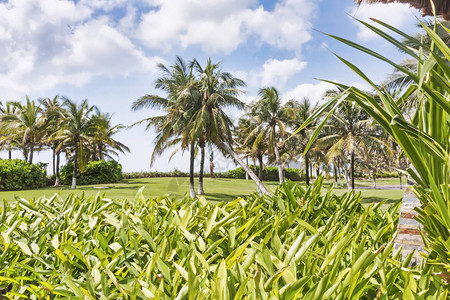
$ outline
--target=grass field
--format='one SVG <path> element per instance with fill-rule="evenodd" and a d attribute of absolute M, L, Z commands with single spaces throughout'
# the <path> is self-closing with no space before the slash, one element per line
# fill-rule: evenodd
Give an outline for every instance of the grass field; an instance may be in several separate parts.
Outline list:
<path fill-rule="evenodd" d="M 44 196 L 49 197 L 59 192 L 63 198 L 72 193 L 80 194 L 84 193 L 88 197 L 98 193 L 105 194 L 107 198 L 122 199 L 130 199 L 134 197 L 139 188 L 146 186 L 144 195 L 148 197 L 152 196 L 155 197 L 170 194 L 182 196 L 189 191 L 189 178 L 183 177 L 168 177 L 166 178 L 150 178 L 128 179 L 124 180 L 120 183 L 85 186 L 79 186 L 75 191 L 66 186 L 59 188 L 50 188 L 34 190 L 14 191 L 0 192 L 0 200 L 5 199 L 9 201 L 13 200 L 15 196 L 22 197 L 28 199 Z M 206 193 L 205 198 L 210 201 L 229 201 L 241 196 L 244 196 L 256 191 L 256 187 L 252 180 L 218 178 L 218 179 L 205 178 L 204 187 Z M 378 189 L 370 189 L 372 183 L 368 180 L 360 180 L 356 182 L 357 191 L 361 191 L 365 203 L 378 202 L 389 198 L 388 204 L 394 202 L 403 196 L 404 191 L 398 188 L 398 179 L 394 178 L 377 180 Z M 340 187 L 335 187 L 334 193 L 338 195 L 344 194 L 348 189 Z M 268 189 L 272 191 L 276 188 L 277 182 L 264 182 Z M 396 189 L 383 189 L 383 185 L 388 186 L 392 186 L 396 185 Z M 328 180 L 327 185 L 332 184 Z"/>

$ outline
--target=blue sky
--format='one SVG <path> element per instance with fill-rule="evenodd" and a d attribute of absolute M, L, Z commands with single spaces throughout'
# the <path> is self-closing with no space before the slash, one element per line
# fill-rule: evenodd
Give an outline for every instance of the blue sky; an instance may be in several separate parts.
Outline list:
<path fill-rule="evenodd" d="M 130 111 L 131 103 L 143 95 L 156 93 L 153 84 L 158 75 L 157 63 L 171 64 L 178 54 L 186 60 L 195 58 L 204 63 L 208 57 L 222 62 L 222 68 L 247 82 L 246 94 L 240 98 L 247 103 L 254 100 L 259 87 L 274 86 L 281 91 L 284 99 L 308 97 L 313 101 L 318 102 L 323 92 L 332 86 L 313 79 L 321 78 L 364 87 L 366 86 L 332 54 L 331 50 L 359 65 L 376 82 L 380 82 L 392 71 L 390 67 L 348 48 L 320 32 L 337 35 L 363 44 L 400 62 L 403 56 L 382 40 L 371 34 L 356 22 L 353 17 L 364 20 L 374 17 L 409 32 L 417 32 L 416 21 L 417 11 L 402 4 L 378 5 L 355 7 L 352 0 L 284 0 L 280 1 L 232 0 L 91 0 L 68 1 L 48 0 L 13 0 L 0 2 L 0 101 L 24 100 L 26 95 L 33 99 L 63 95 L 77 101 L 85 99 L 105 112 L 114 113 L 113 122 L 128 125 L 149 116 L 158 115 L 158 111 L 149 110 L 134 112 Z M 125 171 L 172 170 L 188 170 L 187 155 L 178 154 L 169 162 L 170 151 L 160 157 L 150 169 L 149 163 L 155 133 L 140 126 L 122 132 L 115 137 L 130 147 L 131 153 L 118 157 Z M 219 170 L 234 168 L 232 162 L 217 156 L 216 165 Z M 37 155 L 39 161 L 50 162 L 50 155 L 46 150 Z M 6 151 L 0 151 L 0 158 L 8 157 Z M 242 112 L 231 111 L 235 118 Z M 17 150 L 12 156 L 21 158 Z"/>

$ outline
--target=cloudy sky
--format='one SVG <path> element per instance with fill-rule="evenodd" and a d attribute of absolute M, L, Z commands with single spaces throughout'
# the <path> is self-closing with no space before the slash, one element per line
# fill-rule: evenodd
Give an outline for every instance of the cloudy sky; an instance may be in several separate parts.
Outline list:
<path fill-rule="evenodd" d="M 327 33 L 341 36 L 363 44 L 396 60 L 402 60 L 402 55 L 358 24 L 353 18 L 364 20 L 374 17 L 409 32 L 415 32 L 418 12 L 403 4 L 396 4 L 354 7 L 353 0 L 261 0 L 80 0 L 76 1 L 48 0 L 0 0 L 0 101 L 24 100 L 26 95 L 33 99 L 62 95 L 77 101 L 85 99 L 105 112 L 114 113 L 113 122 L 129 125 L 143 118 L 159 114 L 152 110 L 133 112 L 129 109 L 133 101 L 146 94 L 161 93 L 154 89 L 154 80 L 158 77 L 157 63 L 171 64 L 178 54 L 186 60 L 194 58 L 204 63 L 209 56 L 216 62 L 220 61 L 224 70 L 246 81 L 247 90 L 241 99 L 248 102 L 254 99 L 260 86 L 274 86 L 281 91 L 284 99 L 308 97 L 316 102 L 330 86 L 315 79 L 320 78 L 362 86 L 362 82 L 335 58 L 331 51 L 343 56 L 359 66 L 376 82 L 380 82 L 392 71 L 390 67 L 346 47 L 323 34 Z M 177 155 L 168 163 L 170 152 L 164 155 L 150 168 L 149 163 L 153 145 L 154 131 L 144 131 L 144 127 L 135 127 L 116 135 L 118 139 L 130 147 L 131 153 L 118 157 L 125 171 L 188 170 L 187 155 Z M 219 171 L 235 167 L 231 162 L 218 158 L 216 165 Z M 49 163 L 51 155 L 44 151 L 38 155 L 38 160 Z M 1 151 L 0 158 L 6 158 L 8 153 Z M 233 117 L 238 117 L 240 112 L 232 111 Z M 13 156 L 20 159 L 20 153 L 16 151 Z"/>

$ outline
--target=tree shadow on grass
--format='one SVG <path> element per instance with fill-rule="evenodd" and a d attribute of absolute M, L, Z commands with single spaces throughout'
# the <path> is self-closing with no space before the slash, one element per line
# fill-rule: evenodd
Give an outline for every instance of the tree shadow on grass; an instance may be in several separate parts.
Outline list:
<path fill-rule="evenodd" d="M 375 203 L 375 204 L 385 200 L 387 199 L 383 197 L 364 197 L 361 201 L 362 204 L 370 204 Z M 396 203 L 399 199 L 390 199 L 385 202 L 386 205 L 392 205 Z"/>
<path fill-rule="evenodd" d="M 205 193 L 207 194 L 203 195 L 208 201 L 216 202 L 220 202 L 224 201 L 228 202 L 240 197 L 244 197 L 248 195 L 231 195 L 224 193 Z"/>

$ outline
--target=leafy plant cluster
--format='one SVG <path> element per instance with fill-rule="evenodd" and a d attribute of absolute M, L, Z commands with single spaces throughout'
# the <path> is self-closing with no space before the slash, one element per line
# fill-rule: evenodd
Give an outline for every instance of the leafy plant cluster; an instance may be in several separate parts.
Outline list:
<path fill-rule="evenodd" d="M 398 218 L 399 202 L 387 210 L 379 209 L 382 203 L 365 208 L 360 203 L 360 196 L 351 193 L 338 197 L 328 191 L 323 197 L 321 190 L 323 178 L 306 189 L 290 182 L 282 184 L 271 197 L 255 194 L 226 203 L 210 204 L 202 196 L 197 199 L 166 197 L 145 199 L 142 187 L 133 200 L 120 202 L 97 195 L 88 199 L 73 195 L 64 200 L 58 195 L 30 200 L 19 198 L 14 206 L 4 203 L 0 211 L 0 293 L 8 297 L 20 297 L 32 299 L 53 298 L 121 299 L 269 299 L 414 299 L 446 299 L 447 293 L 438 277 L 433 277 L 430 268 L 408 267 L 411 256 L 400 262 L 400 251 L 393 248 Z"/>
<path fill-rule="evenodd" d="M 101 160 L 99 161 L 91 161 L 87 163 L 84 173 L 77 172 L 77 180 L 79 184 L 86 185 L 90 184 L 111 183 L 119 182 L 122 178 L 122 166 L 114 160 L 108 161 Z M 73 163 L 69 163 L 62 167 L 60 172 L 61 176 L 61 180 L 63 184 L 69 185 L 72 181 L 73 167 Z"/>
<path fill-rule="evenodd" d="M 43 187 L 47 185 L 47 180 L 46 171 L 41 164 L 30 164 L 22 160 L 17 159 L 11 160 L 0 160 L 0 190 L 5 191 L 12 190 L 16 190 L 33 189 Z"/>

